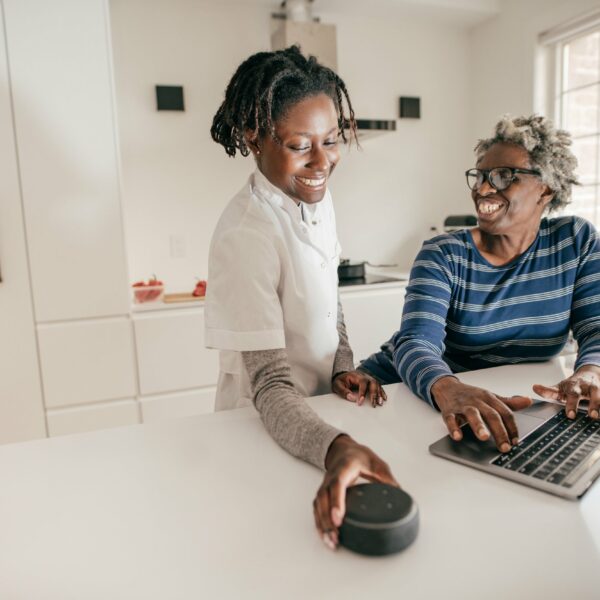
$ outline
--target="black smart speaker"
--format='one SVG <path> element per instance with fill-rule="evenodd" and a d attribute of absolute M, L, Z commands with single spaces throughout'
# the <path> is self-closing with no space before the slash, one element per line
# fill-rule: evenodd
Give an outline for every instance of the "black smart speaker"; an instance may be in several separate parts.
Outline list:
<path fill-rule="evenodd" d="M 379 483 L 366 483 L 347 488 L 346 499 L 346 513 L 339 531 L 339 540 L 340 544 L 355 552 L 367 555 L 378 556 L 397 553 L 409 546 L 417 536 L 419 524 L 419 515 L 417 506 L 407 493 L 396 487 Z"/>

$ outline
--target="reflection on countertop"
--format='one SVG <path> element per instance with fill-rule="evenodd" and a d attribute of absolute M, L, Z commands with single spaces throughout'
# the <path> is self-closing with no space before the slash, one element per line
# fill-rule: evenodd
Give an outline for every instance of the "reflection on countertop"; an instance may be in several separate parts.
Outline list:
<path fill-rule="evenodd" d="M 363 277 L 354 278 L 346 279 L 340 279 L 339 284 L 340 287 L 354 286 L 361 285 L 369 285 L 385 283 L 405 281 L 402 279 L 383 275 L 367 274 Z"/>
<path fill-rule="evenodd" d="M 408 273 L 401 271 L 395 267 L 368 267 L 364 277 L 339 280 L 339 287 L 346 291 L 352 289 L 370 287 L 395 287 L 399 285 L 404 286 L 408 283 Z"/>

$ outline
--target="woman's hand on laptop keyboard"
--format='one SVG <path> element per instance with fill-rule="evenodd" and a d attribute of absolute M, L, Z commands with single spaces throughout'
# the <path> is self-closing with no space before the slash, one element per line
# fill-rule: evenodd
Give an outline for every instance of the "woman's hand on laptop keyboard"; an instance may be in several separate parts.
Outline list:
<path fill-rule="evenodd" d="M 434 400 L 441 412 L 451 437 L 456 441 L 462 440 L 463 435 L 459 425 L 467 421 L 478 440 L 486 441 L 492 434 L 499 452 L 508 452 L 519 440 L 518 431 L 512 411 L 525 408 L 533 403 L 531 398 L 523 396 L 504 397 L 478 387 L 465 384 L 453 376 L 439 378 L 433 385 L 431 390 Z"/>
<path fill-rule="evenodd" d="M 537 384 L 533 386 L 534 392 L 543 398 L 564 403 L 567 417 L 574 419 L 581 401 L 588 401 L 588 416 L 593 419 L 598 419 L 600 415 L 600 367 L 593 365 L 583 365 L 574 374 L 553 386 L 548 386 Z"/>

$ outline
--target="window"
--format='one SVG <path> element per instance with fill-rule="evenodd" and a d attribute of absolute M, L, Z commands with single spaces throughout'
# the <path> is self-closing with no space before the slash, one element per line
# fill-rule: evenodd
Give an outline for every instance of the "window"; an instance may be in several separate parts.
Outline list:
<path fill-rule="evenodd" d="M 583 32 L 564 35 L 556 43 L 556 77 L 555 120 L 561 128 L 568 130 L 573 136 L 573 151 L 577 158 L 579 164 L 577 172 L 582 186 L 574 186 L 572 203 L 564 211 L 584 217 L 600 228 L 600 23 L 590 30 L 588 21 L 588 28 Z"/>

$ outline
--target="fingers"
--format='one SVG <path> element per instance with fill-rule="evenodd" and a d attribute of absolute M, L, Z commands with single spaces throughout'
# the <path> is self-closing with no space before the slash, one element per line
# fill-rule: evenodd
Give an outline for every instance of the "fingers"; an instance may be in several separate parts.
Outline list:
<path fill-rule="evenodd" d="M 337 438 L 341 441 L 333 450 L 334 454 L 328 466 L 324 480 L 313 503 L 313 511 L 315 523 L 324 543 L 331 549 L 335 549 L 339 542 L 338 529 L 342 523 L 346 509 L 346 493 L 349 486 L 355 483 L 359 477 L 399 487 L 387 464 L 368 448 L 360 445 L 350 439 Z"/>
<path fill-rule="evenodd" d="M 487 441 L 492 435 L 498 448 L 502 452 L 508 452 L 512 446 L 518 443 L 518 430 L 512 409 L 519 410 L 531 405 L 532 401 L 529 397 L 521 396 L 515 396 L 508 398 L 503 398 L 484 389 L 466 385 L 456 381 L 450 386 L 442 387 L 436 399 L 451 438 L 456 441 L 463 440 L 463 435 L 460 426 L 466 421 L 476 437 L 482 441 Z"/>
<path fill-rule="evenodd" d="M 504 420 L 506 416 L 497 411 L 495 408 L 490 407 L 481 411 L 487 425 L 496 443 L 497 448 L 501 452 L 508 452 L 513 445 L 511 441 L 516 438 L 518 444 L 518 435 L 516 432 L 516 426 L 513 419 L 510 428 L 512 431 L 512 436 L 509 432 Z"/>
<path fill-rule="evenodd" d="M 593 384 L 589 386 L 589 401 L 588 414 L 590 418 L 594 419 L 598 419 L 600 415 L 600 388 L 596 385 Z"/>
<path fill-rule="evenodd" d="M 369 383 L 369 400 L 372 406 L 375 407 L 383 405 L 383 402 L 388 399 L 380 384 L 372 378 Z"/>
<path fill-rule="evenodd" d="M 597 419 L 600 414 L 600 391 L 596 380 L 591 380 L 583 378 L 566 379 L 559 384 L 559 389 L 565 403 L 565 412 L 569 418 L 574 419 L 576 415 L 581 400 L 588 400 L 589 404 L 587 414 L 593 419 Z"/>
<path fill-rule="evenodd" d="M 368 395 L 370 404 L 374 407 L 381 403 L 378 392 L 377 385 L 376 381 L 369 381 L 368 386 Z"/>
<path fill-rule="evenodd" d="M 353 397 L 352 391 L 347 382 L 347 379 L 344 373 L 335 378 L 332 385 L 332 388 L 335 393 L 341 397 L 349 401 L 355 402 L 356 401 Z"/>
<path fill-rule="evenodd" d="M 464 415 L 475 436 L 482 441 L 489 439 L 490 433 L 485 424 L 478 409 L 471 406 L 467 406 L 464 411 Z"/>
<path fill-rule="evenodd" d="M 367 387 L 370 381 L 366 377 L 361 377 L 358 382 L 358 404 L 361 405 L 364 403 Z"/>
<path fill-rule="evenodd" d="M 565 411 L 569 419 L 575 419 L 580 399 L 584 398 L 581 383 L 579 380 L 568 379 L 563 381 L 559 385 L 559 390 L 565 402 Z"/>
<path fill-rule="evenodd" d="M 313 503 L 313 511 L 316 527 L 323 541 L 328 548 L 334 551 L 337 546 L 338 540 L 337 526 L 333 523 L 331 516 L 331 504 L 329 494 L 329 488 L 325 481 L 321 487 Z"/>
<path fill-rule="evenodd" d="M 359 463 L 344 460 L 332 473 L 326 474 L 324 481 L 313 504 L 313 510 L 315 517 L 315 523 L 326 546 L 334 551 L 339 542 L 338 529 L 342 522 L 346 511 L 345 499 L 347 487 L 354 483 L 361 474 Z"/>
<path fill-rule="evenodd" d="M 519 443 L 519 434 L 514 415 L 511 409 L 519 410 L 532 404 L 532 399 L 522 396 L 515 396 L 508 398 L 495 396 L 490 403 L 500 416 L 505 430 L 508 436 L 507 441 L 511 446 Z M 498 443 L 498 438 L 494 436 Z"/>
<path fill-rule="evenodd" d="M 560 392 L 558 386 L 546 386 L 539 384 L 533 384 L 533 390 L 537 395 L 541 397 L 549 400 L 553 400 L 557 401 L 562 400 Z"/>
<path fill-rule="evenodd" d="M 535 385 L 533 389 L 538 394 L 544 398 L 561 402 L 565 404 L 565 411 L 569 419 L 575 419 L 579 405 L 582 400 L 587 400 L 589 404 L 587 413 L 590 418 L 597 419 L 600 417 L 600 384 L 597 374 L 585 368 L 575 373 L 555 386 L 549 386 Z"/>
<path fill-rule="evenodd" d="M 359 385 L 359 378 L 353 373 L 345 373 L 340 375 L 334 379 L 332 386 L 333 391 L 338 395 L 348 401 L 357 403 L 360 405 L 364 399 L 360 400 L 360 394 L 353 390 Z"/>
<path fill-rule="evenodd" d="M 381 406 L 387 400 L 387 396 L 379 383 L 375 379 L 364 373 L 355 371 L 340 374 L 332 381 L 332 388 L 334 392 L 343 398 L 351 402 L 354 402 L 361 406 L 367 398 L 372 407 Z"/>
<path fill-rule="evenodd" d="M 388 484 L 397 487 L 401 487 L 394 477 L 387 463 L 374 454 L 373 453 L 371 467 L 368 471 L 363 471 L 359 474 L 364 478 L 370 481 Z"/>
<path fill-rule="evenodd" d="M 349 482 L 335 477 L 331 482 L 330 493 L 331 505 L 330 518 L 333 525 L 337 528 L 341 525 L 346 508 L 345 498 L 348 485 L 354 481 Z"/>
<path fill-rule="evenodd" d="M 365 381 L 365 376 L 355 372 L 348 372 L 340 375 L 335 378 L 332 385 L 333 391 L 346 400 L 352 402 L 362 405 L 364 401 L 365 391 L 369 380 Z"/>
<path fill-rule="evenodd" d="M 521 410 L 530 406 L 533 402 L 530 397 L 526 396 L 515 395 L 516 396 L 506 397 L 495 396 L 498 398 L 511 409 L 516 411 Z"/>
<path fill-rule="evenodd" d="M 450 413 L 443 416 L 445 422 L 449 433 L 451 438 L 456 441 L 461 441 L 463 436 L 455 414 L 454 413 Z"/>

